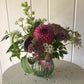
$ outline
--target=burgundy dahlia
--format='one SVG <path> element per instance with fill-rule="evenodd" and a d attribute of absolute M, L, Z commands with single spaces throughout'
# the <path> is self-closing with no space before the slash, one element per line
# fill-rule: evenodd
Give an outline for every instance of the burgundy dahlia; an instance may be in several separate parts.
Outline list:
<path fill-rule="evenodd" d="M 45 43 L 51 44 L 54 39 L 54 32 L 52 28 L 53 27 L 51 27 L 48 25 L 40 25 L 37 27 L 36 28 L 33 34 L 35 38 L 39 38 L 42 44 Z"/>
<path fill-rule="evenodd" d="M 57 24 L 52 23 L 54 24 L 47 24 L 53 28 L 56 39 L 61 40 L 59 41 L 65 40 L 63 41 L 67 41 L 67 40 L 69 37 L 68 31 L 59 25 Z"/>
<path fill-rule="evenodd" d="M 62 33 L 59 33 L 56 37 L 58 40 L 62 41 L 63 40 L 67 40 L 67 36 Z"/>
<path fill-rule="evenodd" d="M 31 41 L 33 38 L 32 37 L 28 37 L 25 41 L 24 43 L 24 47 L 25 51 L 28 51 L 28 47 L 31 42 Z"/>

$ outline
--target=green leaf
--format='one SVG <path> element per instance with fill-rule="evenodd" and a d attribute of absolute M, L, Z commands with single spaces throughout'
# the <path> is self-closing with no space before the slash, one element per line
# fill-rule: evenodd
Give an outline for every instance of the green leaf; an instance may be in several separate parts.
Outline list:
<path fill-rule="evenodd" d="M 42 21 L 40 20 L 36 20 L 34 24 L 32 26 L 29 32 L 29 36 L 33 37 L 33 33 L 36 27 L 42 24 Z"/>
<path fill-rule="evenodd" d="M 17 41 L 14 43 L 17 47 L 18 44 L 21 44 L 25 41 L 22 39 Z M 11 45 L 6 52 L 7 53 L 14 49 L 13 45 Z"/>
<path fill-rule="evenodd" d="M 25 19 L 21 17 L 17 20 L 21 22 Z"/>
<path fill-rule="evenodd" d="M 21 6 L 24 7 L 24 3 L 22 3 Z"/>
<path fill-rule="evenodd" d="M 28 7 L 27 2 L 25 2 L 20 5 L 23 7 L 27 7 L 27 5 Z"/>
<path fill-rule="evenodd" d="M 14 52 L 13 51 L 11 57 L 16 57 L 18 55 Z"/>
<path fill-rule="evenodd" d="M 11 57 L 9 58 L 12 63 L 12 58 Z"/>
<path fill-rule="evenodd" d="M 22 54 L 18 53 L 17 56 L 18 59 L 20 59 L 20 55 Z"/>
<path fill-rule="evenodd" d="M 11 45 L 6 52 L 7 53 L 13 49 L 14 49 L 13 45 Z"/>
<path fill-rule="evenodd" d="M 53 55 L 55 58 L 59 59 L 59 55 L 58 52 L 54 52 Z"/>
<path fill-rule="evenodd" d="M 60 46 L 59 48 L 60 50 L 63 49 L 63 46 Z"/>
<path fill-rule="evenodd" d="M 12 42 L 14 49 L 16 46 L 14 42 L 14 39 L 15 35 L 13 35 L 12 38 Z"/>
<path fill-rule="evenodd" d="M 13 51 L 11 57 L 18 57 L 16 58 L 20 59 L 20 55 L 21 55 L 19 51 Z"/>
<path fill-rule="evenodd" d="M 32 10 L 31 15 L 34 15 L 36 13 L 33 11 Z"/>
<path fill-rule="evenodd" d="M 26 12 L 29 10 L 26 8 L 23 10 Z"/>
<path fill-rule="evenodd" d="M 63 59 L 64 55 L 64 54 L 68 54 L 67 51 L 63 50 L 60 50 L 59 53 L 60 57 L 62 57 Z"/>
<path fill-rule="evenodd" d="M 6 40 L 9 38 L 9 35 L 5 35 L 2 39 L 1 41 Z"/>
<path fill-rule="evenodd" d="M 63 50 L 59 51 L 64 54 L 68 54 L 67 51 Z"/>
<path fill-rule="evenodd" d="M 24 12 L 24 15 L 28 15 L 27 12 Z"/>
<path fill-rule="evenodd" d="M 27 33 L 26 35 L 23 36 L 23 39 L 27 39 L 29 37 Z"/>
<path fill-rule="evenodd" d="M 21 50 L 24 49 L 24 46 L 21 46 Z"/>
<path fill-rule="evenodd" d="M 59 54 L 62 59 L 64 57 L 62 52 L 60 51 L 59 50 Z"/>
<path fill-rule="evenodd" d="M 59 45 L 59 42 L 58 41 L 54 41 L 52 45 L 54 46 L 54 50 L 58 50 L 57 49 Z"/>
<path fill-rule="evenodd" d="M 33 71 L 30 66 L 28 62 L 27 56 L 25 55 L 26 56 L 22 57 L 21 61 L 21 65 L 23 69 L 26 73 L 33 73 Z"/>
<path fill-rule="evenodd" d="M 15 24 L 18 25 L 18 21 L 16 21 Z"/>

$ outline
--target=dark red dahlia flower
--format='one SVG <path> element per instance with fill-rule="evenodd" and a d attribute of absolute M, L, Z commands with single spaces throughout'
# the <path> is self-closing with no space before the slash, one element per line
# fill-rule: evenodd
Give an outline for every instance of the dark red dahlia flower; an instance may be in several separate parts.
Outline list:
<path fill-rule="evenodd" d="M 68 38 L 69 40 L 69 35 L 67 30 L 60 26 L 61 25 L 56 24 L 52 23 L 54 24 L 47 24 L 53 28 L 56 39 L 61 40 L 59 41 L 65 40 L 63 41 L 67 41 Z"/>
<path fill-rule="evenodd" d="M 32 37 L 28 37 L 25 41 L 24 44 L 24 50 L 27 51 L 28 51 L 28 47 L 31 42 L 33 38 Z"/>
<path fill-rule="evenodd" d="M 39 38 L 42 44 L 45 43 L 51 44 L 54 39 L 54 32 L 52 28 L 53 27 L 51 27 L 48 25 L 40 25 L 37 27 L 36 28 L 33 34 L 35 38 Z"/>
<path fill-rule="evenodd" d="M 62 41 L 63 40 L 67 40 L 67 36 L 62 33 L 59 33 L 56 37 L 58 40 Z"/>

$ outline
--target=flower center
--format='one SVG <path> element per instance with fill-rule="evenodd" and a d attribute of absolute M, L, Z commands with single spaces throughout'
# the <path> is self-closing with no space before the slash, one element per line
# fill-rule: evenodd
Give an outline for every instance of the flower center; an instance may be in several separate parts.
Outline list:
<path fill-rule="evenodd" d="M 42 28 L 41 33 L 46 34 L 48 31 L 48 29 L 43 29 Z"/>

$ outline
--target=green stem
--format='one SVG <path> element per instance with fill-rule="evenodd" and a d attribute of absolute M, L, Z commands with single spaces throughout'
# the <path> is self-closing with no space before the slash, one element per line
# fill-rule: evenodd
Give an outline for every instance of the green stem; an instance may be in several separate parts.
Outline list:
<path fill-rule="evenodd" d="M 22 52 L 28 52 L 26 51 L 19 51 Z"/>
<path fill-rule="evenodd" d="M 65 46 L 71 43 L 71 42 L 68 43 L 64 45 Z"/>
<path fill-rule="evenodd" d="M 16 47 L 14 41 L 15 34 L 14 36 L 13 34 L 12 38 L 12 42 L 14 49 Z"/>

